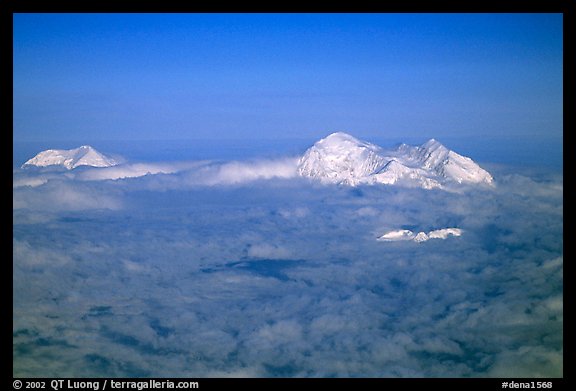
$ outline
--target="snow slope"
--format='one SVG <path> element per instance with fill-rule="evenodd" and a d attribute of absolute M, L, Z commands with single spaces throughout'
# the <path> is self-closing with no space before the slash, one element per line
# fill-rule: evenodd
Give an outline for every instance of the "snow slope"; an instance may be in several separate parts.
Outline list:
<path fill-rule="evenodd" d="M 334 183 L 355 186 L 361 184 L 394 184 L 399 182 L 428 189 L 435 188 L 440 188 L 449 183 L 493 184 L 493 177 L 471 159 L 458 154 L 450 150 L 437 141 L 432 139 L 420 146 L 411 146 L 404 144 L 393 150 L 385 150 L 374 144 L 359 140 L 348 134 L 341 132 L 336 132 L 320 140 L 307 150 L 298 163 L 298 172 L 301 176 L 313 178 L 325 183 Z"/>
<path fill-rule="evenodd" d="M 445 228 L 431 231 L 427 233 L 422 231 L 415 234 L 410 230 L 403 229 L 390 231 L 377 238 L 378 241 L 384 241 L 388 242 L 393 241 L 400 241 L 411 240 L 417 242 L 423 242 L 432 239 L 446 239 L 450 236 L 461 236 L 463 231 L 458 228 Z"/>
<path fill-rule="evenodd" d="M 99 152 L 90 146 L 85 145 L 78 148 L 67 150 L 56 150 L 52 149 L 40 152 L 35 156 L 24 163 L 22 167 L 24 168 L 30 166 L 43 167 L 57 165 L 62 166 L 69 170 L 73 169 L 79 166 L 106 167 L 110 167 L 119 164 L 116 160 Z"/>

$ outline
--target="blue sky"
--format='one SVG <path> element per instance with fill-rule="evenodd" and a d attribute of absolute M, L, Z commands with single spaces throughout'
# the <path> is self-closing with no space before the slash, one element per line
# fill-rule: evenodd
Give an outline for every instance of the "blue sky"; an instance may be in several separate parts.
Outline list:
<path fill-rule="evenodd" d="M 360 137 L 440 138 L 454 136 L 526 136 L 562 137 L 562 14 L 14 14 L 14 141 L 157 140 L 188 139 L 316 139 L 342 129 Z"/>
<path fill-rule="evenodd" d="M 64 14 L 15 14 L 14 19 L 13 268 L 13 376 L 18 377 L 443 377 L 563 377 L 563 182 L 562 163 L 562 14 Z M 462 186 L 450 191 L 386 185 L 338 186 L 313 182 L 296 175 L 297 158 L 315 141 L 334 131 L 343 131 L 386 148 L 395 140 L 415 145 L 433 137 L 458 153 L 469 156 L 494 176 L 494 187 Z M 19 167 L 43 148 L 74 148 L 87 143 L 124 163 L 110 167 Z M 426 232 L 448 228 L 462 229 L 462 235 L 441 240 L 388 242 L 376 240 L 385 233 L 404 229 Z"/>

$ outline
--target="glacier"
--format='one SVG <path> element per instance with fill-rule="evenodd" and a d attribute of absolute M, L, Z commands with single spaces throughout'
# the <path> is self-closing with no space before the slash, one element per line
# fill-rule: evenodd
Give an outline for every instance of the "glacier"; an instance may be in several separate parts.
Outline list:
<path fill-rule="evenodd" d="M 298 163 L 298 172 L 301 176 L 315 179 L 325 183 L 333 183 L 354 186 L 362 184 L 401 184 L 422 187 L 426 189 L 443 188 L 450 184 L 484 184 L 493 186 L 494 178 L 471 159 L 448 149 L 435 139 L 431 139 L 420 146 L 411 146 L 404 143 L 392 150 L 386 150 L 374 144 L 360 140 L 344 132 L 336 132 L 320 140 L 307 150 Z"/>
<path fill-rule="evenodd" d="M 120 163 L 109 156 L 102 154 L 92 147 L 88 145 L 84 145 L 77 148 L 68 150 L 52 149 L 46 150 L 39 153 L 35 156 L 24 163 L 21 168 L 26 168 L 32 166 L 40 167 L 55 166 L 62 166 L 69 170 L 73 169 L 80 166 L 103 167 L 110 167 L 118 165 Z"/>

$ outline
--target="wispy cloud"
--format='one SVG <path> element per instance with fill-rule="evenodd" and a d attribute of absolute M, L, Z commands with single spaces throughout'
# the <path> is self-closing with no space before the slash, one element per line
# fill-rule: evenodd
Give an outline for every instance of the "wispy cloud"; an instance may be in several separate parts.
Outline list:
<path fill-rule="evenodd" d="M 96 186 L 84 185 L 80 183 L 71 181 L 67 179 L 61 180 L 53 180 L 39 186 L 15 188 L 13 192 L 13 209 L 26 209 L 44 211 L 61 211 L 68 210 L 72 211 L 92 209 L 120 209 L 122 206 L 122 201 L 118 196 L 117 191 Z"/>
<path fill-rule="evenodd" d="M 383 186 L 351 188 L 313 184 L 294 177 L 292 159 L 225 163 L 131 165 L 128 171 L 84 170 L 70 177 L 51 172 L 45 184 L 14 187 L 14 375 L 21 376 L 354 376 L 386 377 L 563 376 L 563 198 L 561 177 L 536 178 L 500 176 L 497 188 L 459 193 Z M 440 227 L 459 227 L 466 233 L 456 240 L 382 243 L 374 239 L 390 228 L 429 232 Z M 159 173 L 121 179 L 119 173 L 141 173 L 154 167 Z"/>

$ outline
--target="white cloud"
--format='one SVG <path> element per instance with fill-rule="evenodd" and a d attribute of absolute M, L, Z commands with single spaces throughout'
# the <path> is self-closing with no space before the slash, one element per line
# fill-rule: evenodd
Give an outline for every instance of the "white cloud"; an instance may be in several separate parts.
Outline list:
<path fill-rule="evenodd" d="M 310 210 L 306 207 L 295 207 L 293 208 L 283 208 L 279 210 L 279 214 L 283 217 L 287 219 L 298 219 L 305 218 L 310 212 Z"/>
<path fill-rule="evenodd" d="M 25 241 L 13 240 L 13 257 L 19 262 L 15 267 L 61 267 L 71 262 L 70 257 L 57 251 L 49 249 L 40 249 L 32 246 L 29 242 Z"/>
<path fill-rule="evenodd" d="M 287 249 L 281 246 L 264 243 L 260 244 L 255 244 L 250 246 L 248 250 L 248 256 L 254 258 L 282 259 L 289 259 L 293 257 L 293 254 Z"/>
<path fill-rule="evenodd" d="M 30 178 L 15 178 L 13 181 L 13 188 L 23 187 L 27 186 L 31 187 L 35 187 L 40 186 L 48 182 L 48 179 L 43 177 L 34 177 Z"/>
<path fill-rule="evenodd" d="M 198 176 L 193 176 L 191 182 L 195 184 L 212 185 L 230 185 L 239 184 L 261 180 L 267 180 L 276 178 L 283 179 L 288 179 L 296 177 L 297 173 L 296 169 L 297 165 L 297 159 L 293 158 L 285 158 L 287 159 L 267 160 L 263 160 L 248 162 L 241 162 L 237 161 L 225 163 L 208 167 L 201 171 Z"/>
<path fill-rule="evenodd" d="M 370 207 L 361 207 L 363 208 L 359 208 L 356 212 L 357 215 L 361 217 L 369 217 L 376 216 L 380 213 L 379 212 L 376 208 Z"/>
<path fill-rule="evenodd" d="M 351 376 L 392 377 L 561 376 L 563 372 L 563 245 L 563 201 L 558 179 L 503 182 L 494 190 L 460 193 L 376 186 L 354 189 L 310 184 L 293 178 L 291 159 L 242 163 L 206 163 L 180 166 L 157 164 L 158 174 L 109 181 L 122 171 L 80 170 L 75 178 L 51 173 L 46 183 L 36 187 L 14 187 L 14 374 L 18 376 L 187 376 Z M 430 240 L 424 246 L 376 242 L 373 234 L 396 228 L 428 233 L 438 227 L 463 228 L 465 235 L 448 241 Z M 131 166 L 139 174 L 154 166 Z M 276 181 L 271 173 L 284 172 Z M 527 189 L 514 188 L 525 181 Z"/>
<path fill-rule="evenodd" d="M 118 196 L 116 191 L 89 186 L 85 186 L 80 183 L 67 180 L 53 180 L 39 187 L 34 188 L 22 187 L 13 190 L 13 209 L 25 209 L 47 211 L 63 211 L 67 210 L 71 211 L 95 209 L 105 209 L 116 210 L 122 208 L 122 202 Z"/>
<path fill-rule="evenodd" d="M 68 172 L 59 171 L 51 168 L 25 171 L 17 169 L 14 174 L 13 188 L 42 186 L 50 181 L 74 180 L 87 181 L 125 180 L 122 184 L 129 187 L 134 186 L 151 190 L 164 190 L 188 188 L 194 186 L 239 185 L 256 181 L 276 179 L 290 179 L 297 176 L 296 168 L 297 158 L 283 158 L 279 159 L 223 162 L 205 161 L 162 162 L 152 163 L 130 163 L 109 167 L 84 167 Z M 130 179 L 139 181 L 130 183 Z"/>
<path fill-rule="evenodd" d="M 170 163 L 136 163 L 132 164 L 127 164 L 116 166 L 100 168 L 89 168 L 82 171 L 79 171 L 76 177 L 81 180 L 114 180 L 128 178 L 134 178 L 147 175 L 162 174 L 171 174 L 182 170 L 186 165 Z"/>
<path fill-rule="evenodd" d="M 507 350 L 497 355 L 496 361 L 489 371 L 488 375 L 492 377 L 511 378 L 559 378 L 563 377 L 563 350 L 551 350 L 538 346 L 523 346 L 513 350 Z"/>
<path fill-rule="evenodd" d="M 294 320 L 281 320 L 271 325 L 265 325 L 255 331 L 251 338 L 251 345 L 254 346 L 256 351 L 260 350 L 261 351 L 277 345 L 291 344 L 296 343 L 302 339 L 303 327 Z"/>

